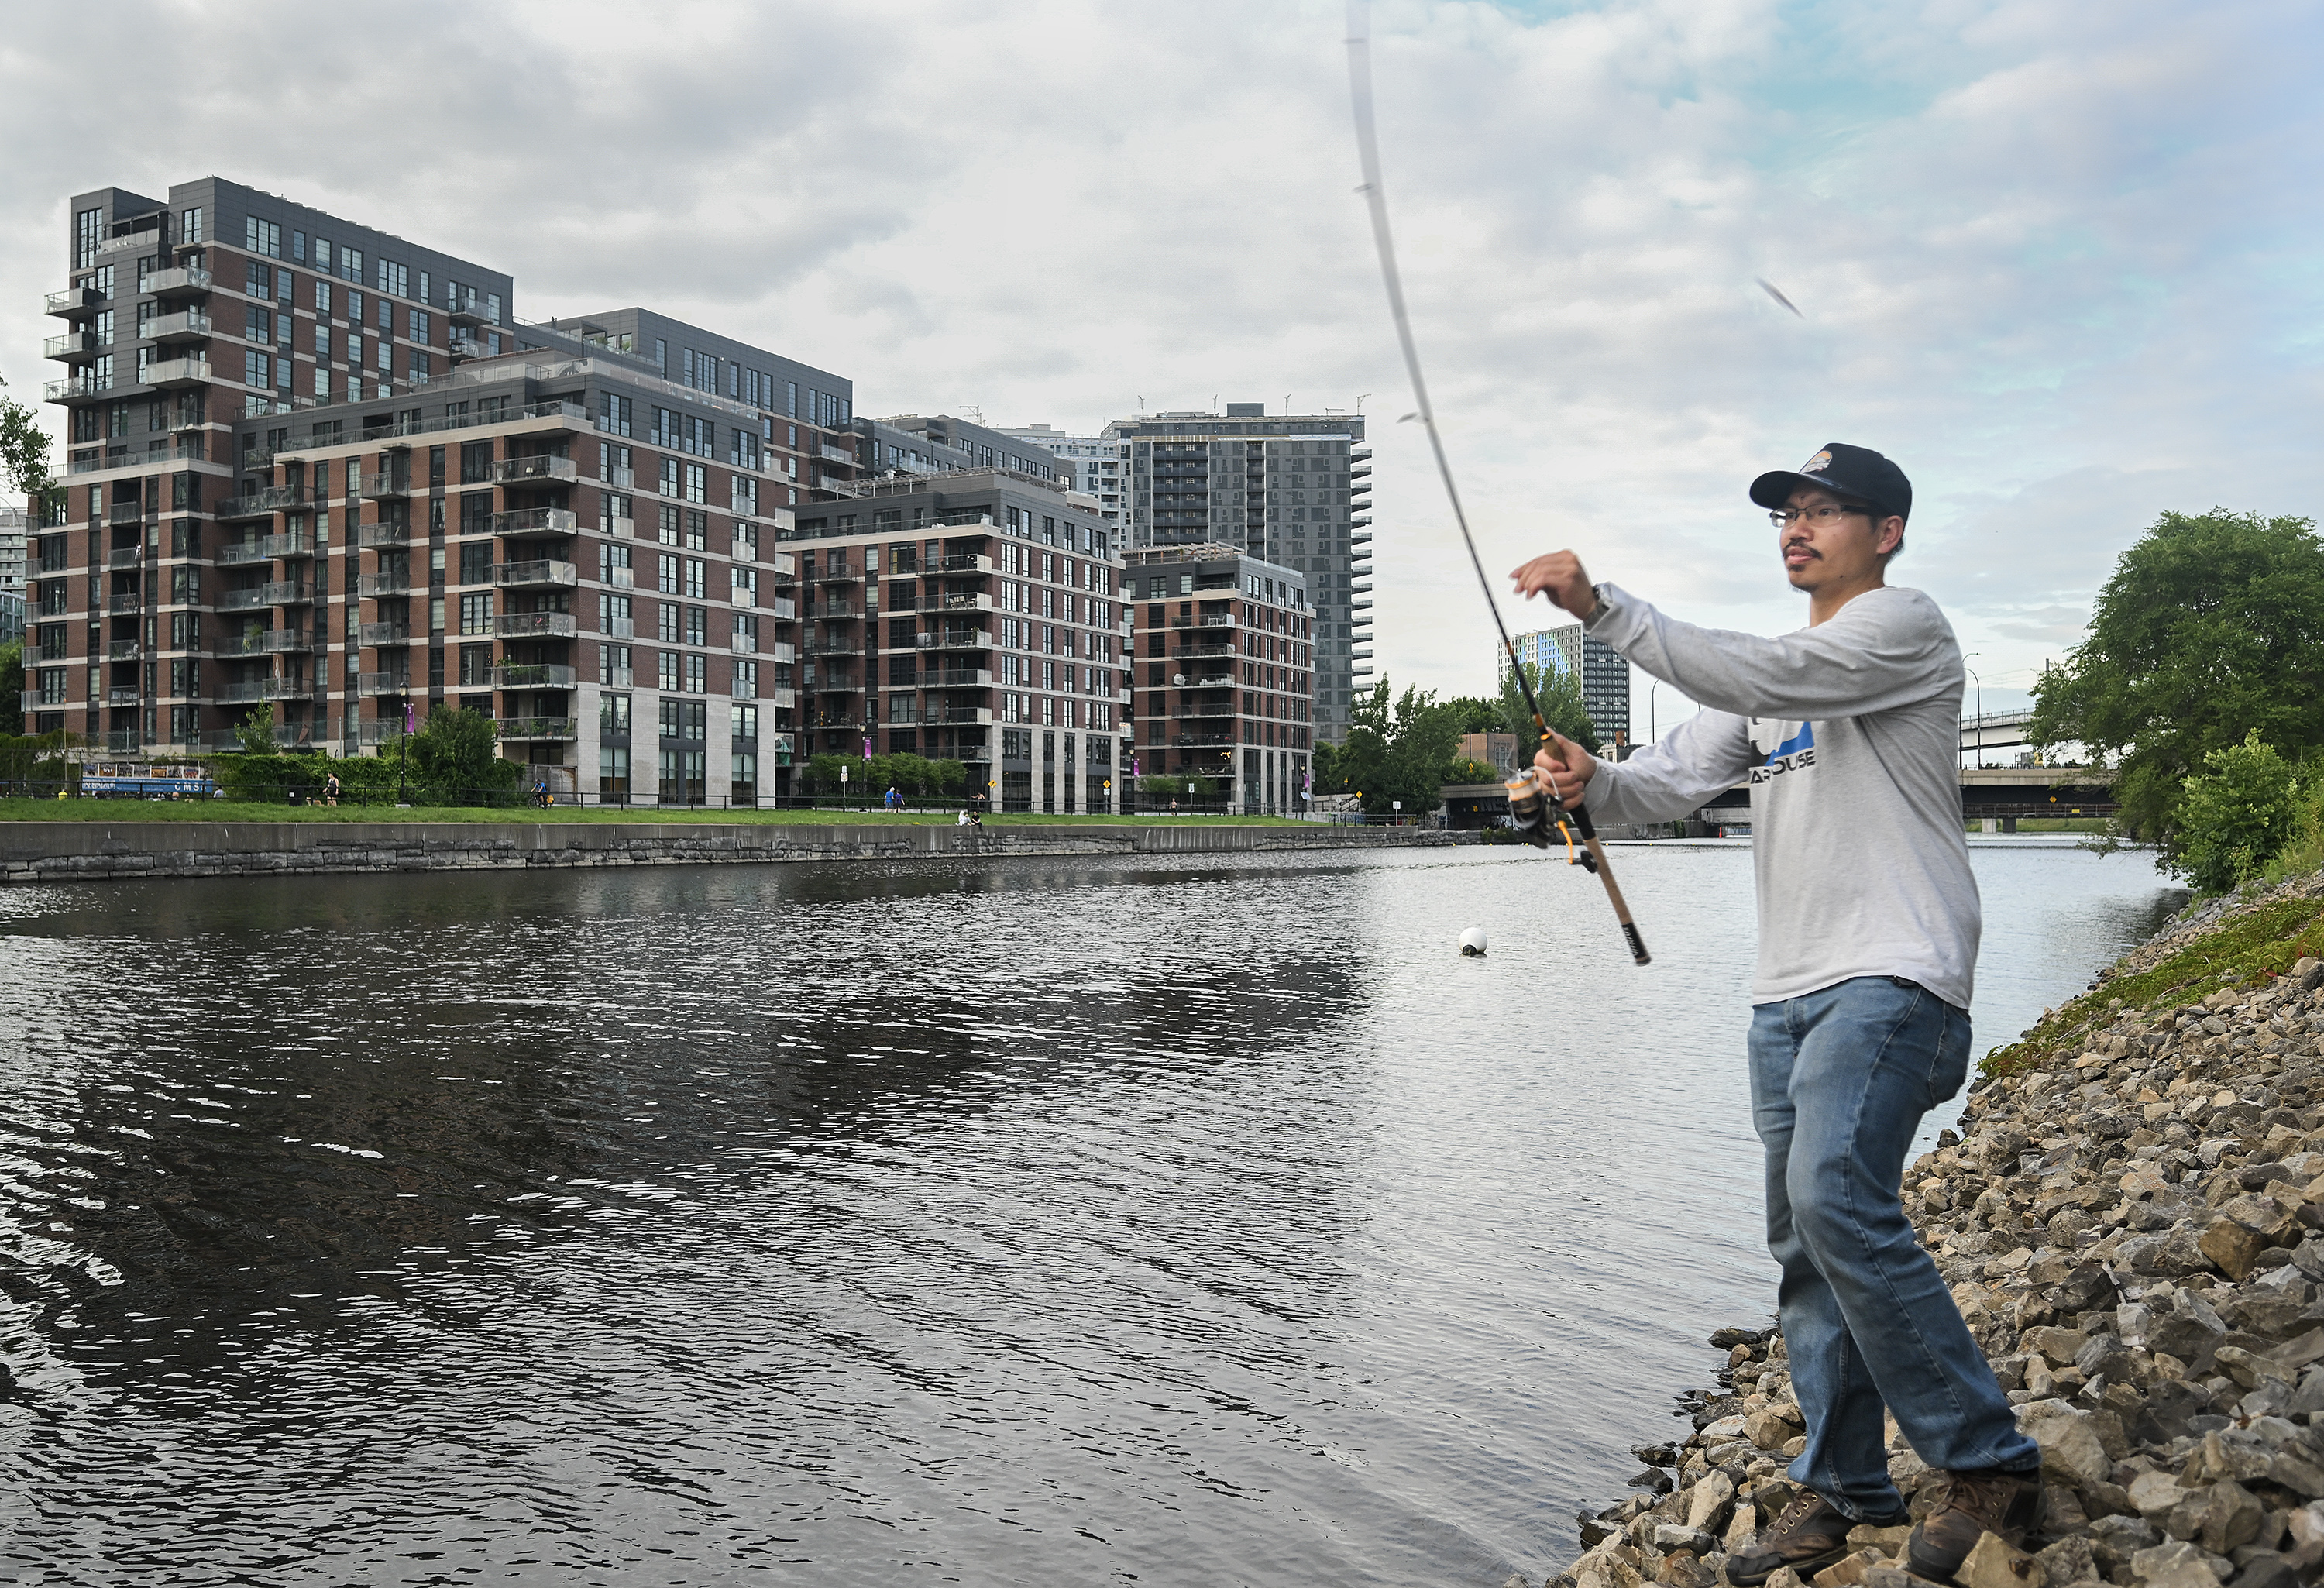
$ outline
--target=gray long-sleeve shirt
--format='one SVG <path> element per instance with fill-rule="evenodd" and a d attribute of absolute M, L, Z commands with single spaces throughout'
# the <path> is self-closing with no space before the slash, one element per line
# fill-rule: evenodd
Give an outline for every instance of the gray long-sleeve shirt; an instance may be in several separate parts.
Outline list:
<path fill-rule="evenodd" d="M 1964 665 L 1954 634 L 1934 601 L 1920 591 L 1886 586 L 1854 597 L 1826 623 L 1772 639 L 1678 623 L 1611 585 L 1603 586 L 1588 633 L 1701 704 L 1703 711 L 1623 762 L 1599 764 L 1586 803 L 1598 822 L 1649 822 L 1681 817 L 1748 777 L 1751 793 L 1759 940 L 1753 1002 L 1777 1002 L 1866 974 L 1906 977 L 1958 1007 L 1968 1008 L 1981 925 L 1978 893 L 1969 863 L 1956 772 Z"/>

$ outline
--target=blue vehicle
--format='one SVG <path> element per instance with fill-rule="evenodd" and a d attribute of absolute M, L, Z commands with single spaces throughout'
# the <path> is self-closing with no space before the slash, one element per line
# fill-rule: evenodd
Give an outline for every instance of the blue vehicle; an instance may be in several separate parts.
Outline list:
<path fill-rule="evenodd" d="M 78 791 L 82 797 L 149 799 L 215 798 L 221 792 L 205 768 L 197 763 L 171 763 L 124 762 L 92 762 L 79 764 Z"/>

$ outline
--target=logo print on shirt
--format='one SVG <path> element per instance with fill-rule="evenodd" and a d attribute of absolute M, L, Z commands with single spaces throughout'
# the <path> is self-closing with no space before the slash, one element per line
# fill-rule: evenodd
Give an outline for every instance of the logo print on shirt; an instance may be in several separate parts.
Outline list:
<path fill-rule="evenodd" d="M 1812 723 L 1803 723 L 1796 734 L 1777 744 L 1761 765 L 1751 769 L 1749 781 L 1755 785 L 1769 782 L 1780 775 L 1809 770 L 1816 763 Z"/>

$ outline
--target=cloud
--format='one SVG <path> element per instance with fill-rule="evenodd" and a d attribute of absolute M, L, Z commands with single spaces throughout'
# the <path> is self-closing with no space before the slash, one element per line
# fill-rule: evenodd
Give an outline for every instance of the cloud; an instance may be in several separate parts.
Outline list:
<path fill-rule="evenodd" d="M 1744 484 L 1835 439 L 1880 447 L 1913 474 L 1921 504 L 1900 574 L 1937 592 L 1991 679 L 2029 672 L 2071 639 L 2114 559 L 2164 508 L 2312 512 L 2319 468 L 2306 432 L 2318 394 L 2318 110 L 2302 78 L 2324 23 L 2276 5 L 1964 0 L 1788 5 L 1633 0 L 1575 9 L 1381 0 L 1374 65 L 1388 190 L 1437 406 L 1489 568 L 1570 543 L 1594 568 L 1693 621 L 1773 631 L 1802 621 Z M 1338 5 L 1093 6 L 1065 1 L 668 5 L 513 5 L 493 14 L 427 3 L 344 17 L 360 48 L 332 45 L 308 6 L 175 3 L 106 10 L 105 90 L 90 86 L 87 8 L 20 4 L 0 72 L 7 162 L 0 365 L 19 395 L 40 381 L 38 291 L 63 282 L 69 193 L 110 182 L 150 192 L 215 171 L 512 271 L 526 318 L 644 301 L 852 377 L 862 412 L 982 409 L 989 420 L 1090 429 L 1135 410 L 1254 400 L 1392 417 L 1409 406 L 1358 198 Z M 1379 665 L 1401 681 L 1481 692 L 1491 676 L 1477 596 L 1416 426 L 1374 425 Z M 1802 307 L 1796 320 L 1758 292 L 1762 275 Z"/>

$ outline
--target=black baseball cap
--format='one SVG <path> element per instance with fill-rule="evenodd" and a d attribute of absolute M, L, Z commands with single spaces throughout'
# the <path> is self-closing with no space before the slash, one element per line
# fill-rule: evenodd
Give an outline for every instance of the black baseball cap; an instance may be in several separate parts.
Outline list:
<path fill-rule="evenodd" d="M 1904 472 L 1892 461 L 1870 448 L 1830 442 L 1796 471 L 1771 471 L 1753 480 L 1748 495 L 1756 504 L 1774 510 L 1785 506 L 1792 493 L 1805 486 L 1868 503 L 1880 517 L 1897 516 L 1909 520 L 1913 490 Z"/>

